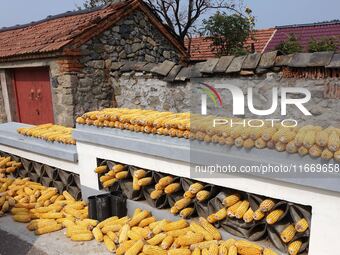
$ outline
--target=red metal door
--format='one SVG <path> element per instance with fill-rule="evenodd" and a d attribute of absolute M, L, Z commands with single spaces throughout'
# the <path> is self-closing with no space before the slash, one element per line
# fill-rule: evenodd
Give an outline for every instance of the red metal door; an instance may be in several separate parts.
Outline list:
<path fill-rule="evenodd" d="M 39 124 L 50 123 L 54 123 L 53 109 L 52 102 L 51 88 L 49 76 L 49 72 L 48 68 L 24 68 L 20 69 L 15 69 L 13 74 L 17 106 L 19 121 L 23 123 L 38 125 Z"/>

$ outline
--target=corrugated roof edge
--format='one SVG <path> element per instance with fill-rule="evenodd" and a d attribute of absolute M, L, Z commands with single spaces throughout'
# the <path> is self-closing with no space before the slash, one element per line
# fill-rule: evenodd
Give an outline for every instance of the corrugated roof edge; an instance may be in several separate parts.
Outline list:
<path fill-rule="evenodd" d="M 258 57 L 253 61 L 251 70 L 248 62 L 242 61 L 238 63 L 239 67 L 232 72 L 228 71 L 233 62 L 237 61 L 239 57 L 229 56 L 230 60 L 226 62 L 226 57 L 216 58 L 201 62 L 185 67 L 179 66 L 170 61 L 165 61 L 157 65 L 152 70 L 144 68 L 132 69 L 129 67 L 136 66 L 128 62 L 113 63 L 113 71 L 124 73 L 127 69 L 131 72 L 141 72 L 150 73 L 157 76 L 163 77 L 166 82 L 183 81 L 193 78 L 207 76 L 235 75 L 248 76 L 259 74 L 261 75 L 268 72 L 280 72 L 285 67 L 292 68 L 295 70 L 307 71 L 302 68 L 311 68 L 340 69 L 340 55 L 332 52 L 300 53 L 283 56 L 277 51 L 261 53 L 258 61 Z M 254 57 L 254 54 L 250 54 L 242 58 L 249 58 Z M 284 62 L 281 57 L 286 57 Z M 125 65 L 130 68 L 124 68 Z M 220 70 L 226 70 L 223 72 Z"/>

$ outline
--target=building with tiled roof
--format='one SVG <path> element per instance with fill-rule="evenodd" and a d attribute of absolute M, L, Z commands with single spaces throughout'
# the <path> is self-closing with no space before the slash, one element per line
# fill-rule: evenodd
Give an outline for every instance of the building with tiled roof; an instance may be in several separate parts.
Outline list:
<path fill-rule="evenodd" d="M 76 116 L 88 111 L 104 107 L 110 107 L 115 106 L 114 80 L 111 78 L 112 62 L 148 62 L 150 69 L 158 63 L 170 60 L 176 63 L 187 61 L 187 52 L 185 47 L 171 31 L 152 11 L 142 0 L 128 0 L 123 2 L 113 4 L 98 8 L 82 11 L 71 12 L 49 17 L 43 20 L 24 25 L 0 29 L 0 122 L 6 121 L 15 121 L 33 124 L 48 123 L 61 123 L 72 126 Z"/>
<path fill-rule="evenodd" d="M 287 39 L 289 35 L 294 34 L 299 41 L 301 45 L 306 52 L 308 49 L 308 45 L 311 39 L 320 39 L 326 37 L 334 37 L 338 45 L 338 50 L 340 50 L 340 21 L 334 21 L 332 22 L 324 22 L 308 24 L 293 25 L 285 26 L 280 26 L 276 27 L 276 32 L 266 47 L 265 51 L 270 51 L 276 48 L 279 44 Z"/>
<path fill-rule="evenodd" d="M 196 61 L 207 60 L 205 59 L 216 57 L 217 52 L 212 45 L 212 40 L 207 37 L 195 37 L 189 40 L 186 40 L 185 46 L 190 49 L 190 58 L 192 61 Z M 244 45 L 246 49 L 254 49 L 255 52 L 262 53 L 265 49 L 270 40 L 274 35 L 276 30 L 273 27 L 268 29 L 264 29 L 256 30 L 246 41 Z"/>

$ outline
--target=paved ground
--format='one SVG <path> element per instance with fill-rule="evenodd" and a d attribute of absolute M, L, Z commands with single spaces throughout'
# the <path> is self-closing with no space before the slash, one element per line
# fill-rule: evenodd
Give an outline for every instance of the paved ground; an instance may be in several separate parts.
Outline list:
<path fill-rule="evenodd" d="M 1 242 L 0 249 L 0 255 L 11 255 L 15 254 L 30 255 L 46 255 L 46 253 L 42 251 L 37 249 L 30 244 L 26 242 L 21 240 L 14 236 L 7 233 L 7 232 L 0 230 L 0 238 Z"/>
<path fill-rule="evenodd" d="M 99 255 L 110 254 L 102 243 L 100 244 L 95 241 L 87 242 L 73 242 L 64 236 L 65 229 L 63 230 L 49 234 L 37 237 L 31 232 L 26 229 L 26 224 L 23 224 L 14 222 L 10 216 L 0 217 L 0 255 L 67 255 Z"/>

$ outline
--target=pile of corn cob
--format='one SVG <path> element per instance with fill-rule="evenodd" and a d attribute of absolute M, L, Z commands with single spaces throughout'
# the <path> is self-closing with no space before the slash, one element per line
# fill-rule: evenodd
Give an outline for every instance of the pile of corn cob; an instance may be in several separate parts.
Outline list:
<path fill-rule="evenodd" d="M 177 221 L 171 222 L 167 220 L 162 220 L 158 221 L 153 217 L 149 211 L 136 209 L 132 217 L 126 217 L 122 218 L 112 217 L 98 224 L 93 230 L 95 238 L 98 242 L 104 242 L 109 251 L 119 255 L 135 255 L 140 254 L 153 255 L 157 254 L 172 255 L 200 254 L 213 255 L 224 254 L 235 255 L 239 254 L 244 255 L 250 254 L 267 255 L 273 255 L 277 253 L 250 242 L 241 240 L 238 241 L 231 239 L 223 241 L 220 233 L 216 228 L 203 218 L 200 218 L 198 222 L 193 221 L 190 223 L 182 219 Z"/>
<path fill-rule="evenodd" d="M 340 129 L 333 127 L 324 128 L 310 125 L 300 127 L 288 128 L 279 124 L 265 123 L 263 127 L 252 127 L 240 125 L 234 125 L 233 127 L 226 125 L 218 125 L 214 127 L 213 122 L 216 116 L 205 116 L 195 115 L 188 113 L 181 113 L 161 112 L 149 110 L 118 108 L 110 108 L 99 111 L 89 112 L 77 118 L 76 122 L 79 124 L 94 125 L 98 127 L 106 127 L 124 129 L 137 132 L 151 133 L 183 138 L 189 138 L 210 143 L 216 143 L 248 149 L 256 148 L 260 149 L 267 148 L 276 150 L 280 152 L 286 151 L 289 153 L 299 153 L 302 157 L 308 154 L 314 157 L 320 157 L 326 160 L 334 159 L 340 162 Z M 234 119 L 226 118 L 230 122 L 239 123 L 244 121 L 244 119 Z"/>
<path fill-rule="evenodd" d="M 0 157 L 0 178 L 2 178 L 9 174 L 13 173 L 22 166 L 21 162 L 18 162 L 14 160 L 9 156 L 3 156 L 5 157 Z"/>
<path fill-rule="evenodd" d="M 190 113 L 183 113 L 161 112 L 149 110 L 118 108 L 110 108 L 99 111 L 95 111 L 86 113 L 82 116 L 77 118 L 76 121 L 79 124 L 93 125 L 99 127 L 106 127 L 124 129 L 136 132 L 140 132 L 172 136 L 170 137 L 189 138 L 190 136 Z"/>
<path fill-rule="evenodd" d="M 116 164 L 112 169 L 108 169 L 108 167 L 107 165 L 103 165 L 98 167 L 95 169 L 95 173 L 103 175 L 100 177 L 100 181 L 102 185 L 104 188 L 108 188 L 118 181 L 119 180 L 125 179 L 127 178 L 129 173 L 125 166 L 120 164 Z"/>
<path fill-rule="evenodd" d="M 35 127 L 22 128 L 18 128 L 17 131 L 19 134 L 36 138 L 42 139 L 46 141 L 53 142 L 57 142 L 65 144 L 76 144 L 76 142 L 72 137 L 73 128 L 68 128 L 60 125 L 46 124 L 42 124 L 44 125 L 33 126 Z"/>
<path fill-rule="evenodd" d="M 250 223 L 253 221 L 259 221 L 266 217 L 266 221 L 270 226 L 276 223 L 280 220 L 284 213 L 281 209 L 277 209 L 273 210 L 275 206 L 275 202 L 271 199 L 267 199 L 261 202 L 258 209 L 254 212 L 250 206 L 249 201 L 245 200 L 241 201 L 239 194 L 233 194 L 228 196 L 224 199 L 223 203 L 225 207 L 214 213 L 208 216 L 207 220 L 211 223 L 214 223 L 218 221 L 223 220 L 228 217 L 230 218 L 243 219 L 245 223 Z M 297 232 L 300 233 L 304 233 L 309 227 L 307 220 L 303 218 L 298 222 L 295 225 L 291 224 L 284 229 L 280 234 L 281 239 L 284 243 L 288 244 L 288 250 L 290 255 L 294 255 L 298 254 L 301 248 L 302 242 L 298 240 L 291 242 L 294 238 Z"/>
<path fill-rule="evenodd" d="M 38 183 L 32 182 L 27 178 L 22 179 L 4 178 L 0 178 L 0 202 L 2 208 L 1 215 L 8 211 L 12 214 L 13 219 L 18 222 L 25 223 L 29 223 L 28 229 L 35 232 L 35 234 L 39 235 L 52 232 L 57 231 L 63 228 L 63 222 L 66 220 L 71 220 L 77 224 L 84 224 L 83 222 L 88 216 L 88 210 L 86 204 L 81 201 L 76 201 L 68 192 L 64 191 L 60 196 L 55 188 L 47 188 Z"/>

